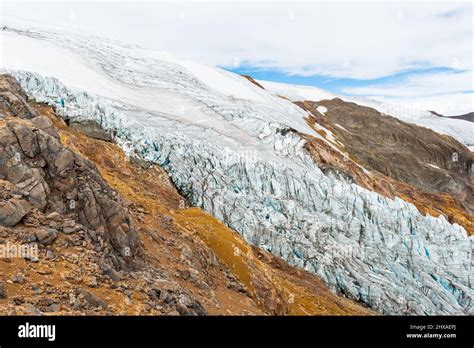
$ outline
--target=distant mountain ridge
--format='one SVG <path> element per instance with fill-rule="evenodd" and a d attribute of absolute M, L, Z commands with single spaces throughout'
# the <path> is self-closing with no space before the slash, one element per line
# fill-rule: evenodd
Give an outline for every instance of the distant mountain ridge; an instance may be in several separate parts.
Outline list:
<path fill-rule="evenodd" d="M 436 116 L 443 117 L 451 119 L 458 119 L 465 120 L 470 122 L 474 122 L 474 112 L 467 113 L 462 115 L 454 116 L 445 116 L 438 113 L 434 111 L 431 111 L 429 112 Z"/>

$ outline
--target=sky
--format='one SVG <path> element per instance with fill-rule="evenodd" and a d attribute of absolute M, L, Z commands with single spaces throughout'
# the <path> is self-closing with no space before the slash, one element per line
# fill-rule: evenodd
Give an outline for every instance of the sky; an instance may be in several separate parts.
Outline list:
<path fill-rule="evenodd" d="M 474 11 L 472 2 L 433 1 L 413 2 L 380 1 L 376 2 L 309 1 L 301 2 L 268 1 L 256 2 L 251 1 L 173 2 L 156 1 L 138 2 L 95 1 L 77 2 L 69 1 L 29 2 L 1 0 L 0 14 L 27 20 L 32 23 L 47 24 L 154 48 L 171 53 L 182 58 L 187 58 L 266 80 L 316 86 L 338 94 L 363 96 L 392 103 L 401 103 L 450 115 L 474 111 L 474 77 L 473 73 Z"/>

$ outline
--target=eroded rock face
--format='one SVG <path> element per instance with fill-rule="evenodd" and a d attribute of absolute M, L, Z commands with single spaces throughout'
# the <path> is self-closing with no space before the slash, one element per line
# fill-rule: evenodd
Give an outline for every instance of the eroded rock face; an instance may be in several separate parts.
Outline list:
<path fill-rule="evenodd" d="M 28 99 L 26 93 L 22 90 L 20 86 L 12 76 L 4 76 L 0 82 L 0 109 L 3 113 L 17 117 L 30 119 L 37 116 L 37 112 L 27 104 Z"/>
<path fill-rule="evenodd" d="M 61 214 L 74 214 L 78 222 L 101 235 L 112 246 L 114 253 L 109 256 L 116 268 L 130 268 L 133 257 L 138 251 L 138 240 L 127 210 L 118 194 L 103 180 L 94 164 L 62 145 L 58 138 L 58 134 L 50 120 L 43 116 L 31 118 L 31 124 L 17 120 L 8 121 L 4 127 L 0 128 L 0 178 L 14 185 L 21 199 L 13 198 L 6 202 L 0 204 L 0 224 L 7 226 L 15 226 L 32 207 L 44 212 L 57 212 Z M 17 107 L 12 111 L 11 103 L 1 109 L 10 110 L 13 115 L 25 115 L 25 112 L 17 112 Z M 16 82 L 7 78 L 0 81 L 12 83 L 10 90 L 18 90 Z M 19 91 L 17 98 L 18 105 L 27 105 Z M 49 243 L 49 236 L 44 236 L 45 241 Z M 0 95 L 6 94 L 0 91 Z M 25 106 L 23 110 L 29 110 Z"/>

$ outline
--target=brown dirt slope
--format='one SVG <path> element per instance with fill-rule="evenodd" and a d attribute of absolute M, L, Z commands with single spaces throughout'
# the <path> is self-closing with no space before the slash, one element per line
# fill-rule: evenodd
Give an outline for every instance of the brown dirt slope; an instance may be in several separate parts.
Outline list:
<path fill-rule="evenodd" d="M 308 101 L 295 103 L 309 112 L 307 121 L 316 131 L 327 139 L 331 144 L 307 135 L 301 135 L 307 139 L 307 149 L 312 153 L 315 160 L 325 171 L 336 171 L 350 178 L 360 185 L 390 197 L 397 196 L 416 205 L 422 213 L 435 216 L 444 215 L 450 222 L 462 225 L 470 234 L 474 234 L 474 174 L 472 170 L 474 155 L 464 146 L 451 137 L 436 133 L 429 129 L 404 122 L 390 116 L 383 115 L 374 109 L 336 99 L 316 102 Z M 328 110 L 324 115 L 317 111 L 319 105 L 325 106 Z"/>

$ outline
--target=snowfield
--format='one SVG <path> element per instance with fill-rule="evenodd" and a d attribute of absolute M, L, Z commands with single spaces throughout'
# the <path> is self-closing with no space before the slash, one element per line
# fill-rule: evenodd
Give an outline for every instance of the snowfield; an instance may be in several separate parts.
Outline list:
<path fill-rule="evenodd" d="M 92 119 L 114 132 L 117 142 L 129 156 L 137 156 L 163 166 L 180 192 L 194 205 L 204 209 L 244 236 L 247 241 L 282 257 L 291 264 L 315 273 L 334 291 L 361 301 L 379 312 L 389 314 L 474 314 L 472 260 L 474 241 L 463 228 L 440 217 L 422 216 L 414 206 L 400 199 L 389 199 L 340 178 L 324 175 L 304 149 L 304 141 L 290 129 L 318 136 L 305 122 L 306 112 L 276 94 L 284 94 L 287 87 L 289 99 L 326 99 L 329 93 L 310 90 L 310 98 L 300 98 L 304 93 L 290 86 L 279 89 L 262 90 L 244 78 L 226 71 L 179 59 L 163 53 L 100 39 L 36 29 L 26 29 L 13 25 L 0 32 L 2 52 L 1 67 L 14 75 L 30 96 L 55 106 L 59 113 L 72 119 Z M 469 143 L 474 133 L 461 132 Z M 65 102 L 64 108 L 58 103 L 62 97 Z"/>

